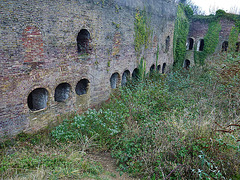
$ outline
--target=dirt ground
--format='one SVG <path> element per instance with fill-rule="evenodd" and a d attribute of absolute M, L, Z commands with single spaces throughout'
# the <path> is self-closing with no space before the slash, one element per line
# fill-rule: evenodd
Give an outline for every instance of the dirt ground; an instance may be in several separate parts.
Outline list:
<path fill-rule="evenodd" d="M 129 177 L 128 174 L 124 173 L 120 176 L 120 174 L 117 170 L 116 160 L 112 158 L 110 153 L 108 152 L 103 152 L 99 153 L 88 153 L 87 155 L 89 159 L 94 161 L 97 162 L 101 163 L 102 166 L 104 170 L 104 172 L 100 177 L 105 180 L 140 180 L 138 179 Z M 89 179 L 87 180 L 91 180 L 93 179 Z M 88 179 L 83 179 L 86 180 Z"/>

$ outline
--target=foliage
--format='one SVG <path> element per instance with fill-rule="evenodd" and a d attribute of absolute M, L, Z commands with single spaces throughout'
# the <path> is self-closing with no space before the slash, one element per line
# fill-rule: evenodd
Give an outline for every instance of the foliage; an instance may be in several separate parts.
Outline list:
<path fill-rule="evenodd" d="M 185 5 L 184 8 L 185 13 L 188 18 L 191 19 L 193 15 L 193 11 L 191 7 L 189 5 Z"/>
<path fill-rule="evenodd" d="M 239 78 L 238 74 L 239 70 L 236 65 L 240 57 L 235 58 L 228 56 L 226 60 L 218 56 L 218 60 L 210 59 L 211 67 L 196 67 L 192 68 L 188 71 L 184 70 L 172 72 L 166 76 L 157 74 L 148 79 L 144 79 L 136 84 L 130 84 L 119 91 L 119 92 L 109 103 L 104 105 L 100 111 L 101 115 L 105 111 L 112 115 L 110 117 L 103 115 L 99 116 L 97 111 L 93 111 L 95 115 L 90 118 L 88 113 L 84 115 L 83 119 L 87 122 L 79 124 L 94 123 L 97 125 L 90 125 L 81 130 L 81 134 L 98 133 L 98 136 L 102 136 L 109 141 L 99 140 L 104 138 L 99 137 L 93 140 L 101 147 L 109 148 L 116 159 L 120 170 L 145 179 L 163 179 L 167 177 L 175 178 L 194 179 L 220 179 L 238 177 L 240 172 L 238 158 L 235 158 L 240 154 L 239 129 L 240 123 L 238 118 L 240 114 L 240 108 L 236 105 L 240 102 L 239 85 Z M 112 124 L 116 124 L 116 134 L 111 134 Z M 220 65 L 224 64 L 228 67 L 223 71 Z M 94 126 L 100 126 L 99 131 L 95 130 Z M 63 133 L 68 134 L 69 130 L 66 128 Z M 100 124 L 97 122 L 104 122 L 105 127 Z"/>
<path fill-rule="evenodd" d="M 186 41 L 189 30 L 189 21 L 185 14 L 185 10 L 184 12 L 185 6 L 182 4 L 178 5 L 177 18 L 175 22 L 174 37 L 173 45 L 174 61 L 174 66 L 177 67 L 181 67 L 184 61 L 186 53 Z"/>
<path fill-rule="evenodd" d="M 21 178 L 30 179 L 77 179 L 85 177 L 98 177 L 103 171 L 102 166 L 98 163 L 88 160 L 85 156 L 84 152 L 77 150 L 73 146 L 69 145 L 58 144 L 57 146 L 47 146 L 41 143 L 39 144 L 32 144 L 29 138 L 29 141 L 19 142 L 12 146 L 8 146 L 8 148 L 2 149 L 2 152 L 0 164 L 0 178 L 7 179 L 13 177 L 17 179 Z"/>
<path fill-rule="evenodd" d="M 147 14 L 146 10 L 145 9 L 142 11 L 138 10 L 135 16 L 134 29 L 135 34 L 134 35 L 134 40 L 135 50 L 137 54 L 138 58 L 140 56 L 142 49 L 142 48 L 147 49 L 150 42 L 151 42 L 151 38 L 152 31 L 150 25 L 150 19 Z"/>
<path fill-rule="evenodd" d="M 204 38 L 204 46 L 203 51 L 198 51 L 196 50 L 196 46 L 195 44 L 194 59 L 196 64 L 198 64 L 203 65 L 205 60 L 207 57 L 208 56 L 213 54 L 214 53 L 219 41 L 219 33 L 221 29 L 221 25 L 216 21 L 214 21 L 209 24 L 208 31 Z"/>
<path fill-rule="evenodd" d="M 238 41 L 239 28 L 235 26 L 233 26 L 230 33 L 228 43 L 229 48 L 228 46 L 228 52 L 235 52 L 236 50 L 236 44 Z"/>
<path fill-rule="evenodd" d="M 223 10 L 220 9 L 216 11 L 216 16 L 218 17 L 222 17 L 226 15 L 226 12 Z"/>

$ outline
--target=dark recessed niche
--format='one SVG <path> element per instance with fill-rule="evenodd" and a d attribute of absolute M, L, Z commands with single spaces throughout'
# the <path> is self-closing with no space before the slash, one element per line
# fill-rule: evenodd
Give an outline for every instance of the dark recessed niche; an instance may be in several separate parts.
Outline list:
<path fill-rule="evenodd" d="M 187 58 L 184 62 L 184 66 L 183 64 L 184 68 L 189 69 L 190 67 L 190 62 Z"/>
<path fill-rule="evenodd" d="M 188 38 L 188 45 L 187 50 L 193 50 L 194 40 L 192 38 Z"/>
<path fill-rule="evenodd" d="M 90 46 L 90 39 L 91 41 L 90 33 L 87 31 L 89 30 L 83 29 L 78 33 L 77 40 L 77 50 L 80 55 L 85 54 L 90 54 L 91 51 Z"/>
<path fill-rule="evenodd" d="M 170 43 L 170 39 L 169 35 L 166 39 L 166 45 L 165 52 L 168 52 L 169 51 Z"/>
<path fill-rule="evenodd" d="M 113 73 L 110 79 L 110 84 L 112 89 L 116 89 L 118 87 L 119 83 L 120 75 L 118 73 L 114 73 L 114 75 Z"/>
<path fill-rule="evenodd" d="M 160 72 L 161 68 L 161 65 L 158 65 L 157 67 L 157 71 Z"/>
<path fill-rule="evenodd" d="M 130 71 L 129 70 L 125 70 L 122 76 L 122 80 L 121 85 L 124 86 L 126 85 L 130 78 Z"/>
<path fill-rule="evenodd" d="M 138 68 L 135 68 L 132 74 L 132 79 L 135 80 L 139 79 L 140 73 Z"/>
<path fill-rule="evenodd" d="M 228 49 L 228 41 L 224 41 L 222 44 L 222 52 L 229 50 Z"/>
<path fill-rule="evenodd" d="M 34 90 L 29 94 L 27 101 L 29 109 L 31 109 L 33 111 L 42 110 L 40 109 L 45 109 L 47 107 L 48 95 L 48 91 L 44 88 L 38 88 Z"/>
<path fill-rule="evenodd" d="M 70 93 L 71 89 L 71 86 L 67 83 L 64 83 L 60 84 L 56 87 L 55 92 L 55 96 L 54 94 L 55 101 L 60 102 L 62 102 L 69 98 Z"/>
<path fill-rule="evenodd" d="M 155 69 L 155 65 L 153 64 L 150 68 L 150 73 L 152 73 Z"/>
<path fill-rule="evenodd" d="M 203 51 L 204 47 L 204 39 L 200 39 L 199 44 L 199 46 L 198 51 Z"/>
<path fill-rule="evenodd" d="M 81 80 L 77 83 L 76 88 L 75 90 L 77 95 L 80 95 L 87 94 L 89 87 L 89 81 L 87 79 L 83 79 Z"/>
<path fill-rule="evenodd" d="M 239 52 L 240 48 L 240 42 L 237 42 L 236 45 L 236 52 Z"/>
<path fill-rule="evenodd" d="M 166 63 L 163 63 L 162 70 L 162 74 L 166 73 L 165 72 L 166 67 Z"/>

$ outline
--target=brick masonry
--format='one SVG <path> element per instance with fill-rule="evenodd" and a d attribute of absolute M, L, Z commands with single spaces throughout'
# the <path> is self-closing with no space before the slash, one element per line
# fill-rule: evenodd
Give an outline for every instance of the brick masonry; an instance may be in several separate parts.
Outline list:
<path fill-rule="evenodd" d="M 131 73 L 138 65 L 138 60 L 135 53 L 134 46 L 134 20 L 137 7 L 143 10 L 144 6 L 151 16 L 151 28 L 153 29 L 152 42 L 146 53 L 141 55 L 147 59 L 146 67 L 148 72 L 153 63 L 156 67 L 165 63 L 170 66 L 173 62 L 172 44 L 174 25 L 174 21 L 176 14 L 176 5 L 174 0 L 59 0 L 1 0 L 0 5 L 0 31 L 1 35 L 0 48 L 0 79 L 1 100 L 0 107 L 0 137 L 9 136 L 13 136 L 21 132 L 26 132 L 31 133 L 43 128 L 51 122 L 55 120 L 57 116 L 77 111 L 81 112 L 88 108 L 108 99 L 111 92 L 110 79 L 112 74 L 118 73 L 121 81 L 123 72 L 127 70 Z M 90 34 L 89 44 L 90 54 L 79 55 L 77 47 L 77 36 L 81 29 L 86 29 Z M 38 110 L 31 110 L 29 103 L 34 100 L 31 93 L 37 88 L 44 88 L 48 93 L 40 95 L 47 99 L 46 107 Z M 54 96 L 56 87 L 62 83 L 68 83 L 70 86 L 70 91 L 67 99 L 62 102 L 56 102 Z M 86 94 L 77 95 L 75 91 L 76 86 L 81 79 L 87 79 L 89 82 Z M 166 39 L 169 35 L 170 43 L 169 51 L 165 53 L 166 45 Z M 155 64 L 156 60 L 157 44 L 160 47 L 158 64 Z M 119 27 L 115 27 L 117 23 Z"/>

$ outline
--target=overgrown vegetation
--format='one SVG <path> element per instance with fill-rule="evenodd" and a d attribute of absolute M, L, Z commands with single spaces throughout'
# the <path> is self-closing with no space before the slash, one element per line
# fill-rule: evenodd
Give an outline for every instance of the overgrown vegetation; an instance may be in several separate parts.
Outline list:
<path fill-rule="evenodd" d="M 174 36 L 173 44 L 174 62 L 174 66 L 177 67 L 182 67 L 183 63 L 185 59 L 186 51 L 186 42 L 189 31 L 189 19 L 187 19 L 192 17 L 192 12 L 190 7 L 182 4 L 181 3 L 178 7 L 177 16 L 175 23 Z"/>
<path fill-rule="evenodd" d="M 151 42 L 151 37 L 150 39 L 152 32 L 150 25 L 150 22 L 151 24 L 150 18 L 147 13 L 145 9 L 143 11 L 137 10 L 136 15 L 135 13 L 134 31 L 134 40 L 135 50 L 137 54 L 138 58 L 141 54 L 143 49 L 145 50 L 147 49 L 150 42 Z"/>
<path fill-rule="evenodd" d="M 239 117 L 240 113 L 239 104 L 240 100 L 239 87 L 239 64 L 240 56 L 234 58 L 229 55 L 225 60 L 223 55 L 209 61 L 211 66 L 205 66 L 187 71 L 179 71 L 173 72 L 166 76 L 161 76 L 157 74 L 150 79 L 146 79 L 136 84 L 131 84 L 127 87 L 123 89 L 98 111 L 90 110 L 82 116 L 77 116 L 72 120 L 68 120 L 68 123 L 58 127 L 52 133 L 53 137 L 60 141 L 66 142 L 78 139 L 90 139 L 94 138 L 100 149 L 109 149 L 118 162 L 120 170 L 145 179 L 161 179 L 169 177 L 175 178 L 194 179 L 220 179 L 239 178 L 240 173 L 239 160 L 240 150 L 239 133 L 240 121 Z M 223 63 L 225 65 L 224 72 L 221 67 Z"/>
<path fill-rule="evenodd" d="M 90 150 L 111 151 L 113 157 L 117 159 L 120 172 L 127 172 L 134 176 L 145 179 L 240 179 L 240 109 L 239 105 L 240 101 L 240 75 L 240 54 L 235 57 L 223 54 L 207 60 L 209 66 L 194 67 L 189 70 L 174 71 L 166 75 L 155 74 L 150 77 L 128 85 L 123 88 L 98 110 L 90 109 L 85 113 L 68 119 L 51 131 L 50 135 L 37 135 L 33 137 L 18 136 L 20 140 L 2 148 L 1 153 L 0 167 L 2 178 L 16 177 L 34 177 L 38 175 L 38 179 L 57 177 L 58 178 L 80 178 L 86 176 L 98 179 L 103 170 L 100 165 L 86 159 L 85 152 Z"/>
<path fill-rule="evenodd" d="M 1 144 L 0 163 L 0 179 L 7 179 L 11 178 L 16 179 L 68 179 L 91 178 L 99 179 L 99 175 L 103 173 L 103 168 L 100 164 L 88 159 L 85 152 L 79 149 L 79 144 L 73 144 L 70 142 L 66 144 L 56 143 L 50 138 L 49 134 L 43 133 L 45 134 L 40 134 L 33 135 L 19 134 L 16 140 L 8 141 Z"/>
<path fill-rule="evenodd" d="M 229 38 L 228 44 L 229 44 L 228 52 L 235 52 L 236 50 L 236 44 L 238 41 L 238 36 L 240 32 L 240 27 L 234 26 L 233 26 L 230 33 Z"/>
<path fill-rule="evenodd" d="M 213 54 L 214 53 L 217 46 L 219 42 L 219 33 L 221 29 L 221 26 L 218 21 L 214 21 L 209 24 L 209 25 L 207 33 L 204 37 L 204 46 L 203 51 L 197 51 L 196 49 L 197 44 L 195 44 L 194 59 L 195 63 L 197 64 L 204 65 L 204 62 L 207 57 L 208 56 Z"/>
<path fill-rule="evenodd" d="M 135 50 L 137 57 L 139 60 L 139 67 L 138 65 L 139 73 L 139 78 L 143 78 L 145 74 L 146 70 L 146 61 L 144 57 L 145 52 L 151 42 L 151 38 L 152 32 L 150 24 L 151 22 L 150 15 L 148 15 L 145 9 L 143 11 L 137 10 L 135 17 L 134 28 L 134 42 Z M 142 54 L 142 58 L 141 56 Z"/>

